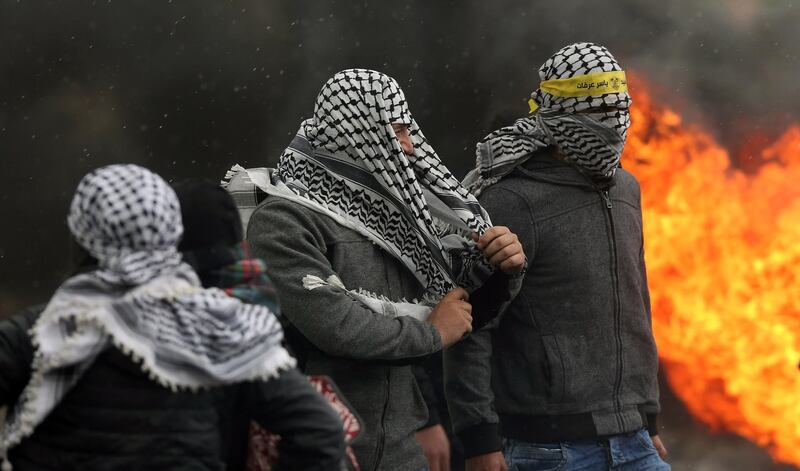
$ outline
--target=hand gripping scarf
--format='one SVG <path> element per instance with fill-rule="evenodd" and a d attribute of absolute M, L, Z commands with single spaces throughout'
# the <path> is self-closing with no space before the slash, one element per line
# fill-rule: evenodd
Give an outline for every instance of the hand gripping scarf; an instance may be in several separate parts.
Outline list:
<path fill-rule="evenodd" d="M 631 103 L 624 71 L 606 48 L 590 43 L 575 43 L 560 49 L 539 68 L 540 88 L 533 92 L 529 101 L 532 115 L 518 120 L 512 125 L 494 131 L 477 144 L 476 168 L 464 179 L 464 185 L 477 195 L 483 190 L 509 174 L 519 165 L 525 162 L 535 151 L 555 144 L 566 160 L 591 179 L 601 189 L 612 185 L 614 173 L 619 164 L 630 121 L 628 109 Z"/>
<path fill-rule="evenodd" d="M 278 376 L 279 370 L 294 366 L 294 360 L 281 346 L 282 332 L 274 315 L 264 307 L 242 303 L 217 289 L 203 289 L 195 273 L 183 262 L 176 248 L 183 231 L 179 206 L 175 193 L 161 178 L 145 169 L 134 165 L 113 165 L 90 172 L 80 183 L 70 206 L 68 225 L 76 240 L 100 262 L 97 270 L 70 278 L 56 292 L 31 332 L 35 352 L 31 378 L 7 421 L 0 444 L 2 453 L 32 433 L 75 384 L 103 350 L 112 344 L 139 362 L 153 380 L 174 390 L 181 388 L 194 389 Z"/>
<path fill-rule="evenodd" d="M 481 234 L 491 226 L 489 217 L 477 201 L 444 166 L 411 115 L 403 93 L 395 80 L 379 72 L 350 68 L 336 74 L 324 85 L 316 101 L 314 117 L 303 122 L 296 136 L 281 158 L 267 192 L 296 201 L 333 218 L 341 224 L 362 234 L 386 250 L 412 271 L 431 297 L 438 298 L 457 285 L 470 289 L 478 286 L 494 271 L 468 236 L 473 232 Z M 409 125 L 415 153 L 412 158 L 403 153 L 392 127 L 393 122 Z"/>

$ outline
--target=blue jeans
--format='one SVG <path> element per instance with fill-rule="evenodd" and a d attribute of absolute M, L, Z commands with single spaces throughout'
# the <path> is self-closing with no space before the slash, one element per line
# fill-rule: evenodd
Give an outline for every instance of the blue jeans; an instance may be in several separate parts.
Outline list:
<path fill-rule="evenodd" d="M 504 439 L 504 455 L 509 471 L 671 471 L 670 466 L 660 458 L 647 431 L 643 429 L 637 432 L 598 439 L 585 440 L 557 443 L 532 443 L 509 439 Z"/>

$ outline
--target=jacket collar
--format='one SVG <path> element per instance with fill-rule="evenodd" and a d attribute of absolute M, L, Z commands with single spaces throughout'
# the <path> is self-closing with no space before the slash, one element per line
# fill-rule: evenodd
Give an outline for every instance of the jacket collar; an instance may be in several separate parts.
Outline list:
<path fill-rule="evenodd" d="M 577 187 L 582 188 L 588 191 L 601 191 L 607 189 L 598 186 L 586 175 L 569 163 L 558 158 L 557 150 L 553 147 L 549 147 L 535 152 L 528 160 L 514 170 L 516 175 L 542 182 L 560 185 Z"/>

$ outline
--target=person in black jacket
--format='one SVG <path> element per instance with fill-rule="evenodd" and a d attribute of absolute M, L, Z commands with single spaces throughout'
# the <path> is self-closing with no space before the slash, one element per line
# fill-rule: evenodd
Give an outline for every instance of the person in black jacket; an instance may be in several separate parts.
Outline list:
<path fill-rule="evenodd" d="M 11 406 L 2 437 L 1 451 L 16 470 L 66 469 L 152 469 L 225 470 L 232 448 L 222 427 L 235 405 L 248 411 L 249 417 L 280 435 L 281 469 L 339 469 L 344 452 L 342 426 L 336 414 L 291 366 L 295 363 L 281 345 L 280 325 L 266 307 L 245 304 L 222 293 L 203 289 L 194 271 L 181 260 L 176 248 L 183 229 L 176 194 L 158 177 L 140 166 L 116 165 L 99 169 L 84 177 L 73 200 L 68 221 L 73 236 L 99 263 L 97 269 L 71 277 L 62 285 L 44 309 L 33 309 L 0 323 L 0 406 Z"/>
<path fill-rule="evenodd" d="M 468 470 L 574 470 L 669 471 L 656 423 L 659 404 L 657 376 L 658 358 L 652 330 L 644 254 L 640 189 L 635 177 L 618 166 L 629 122 L 630 101 L 625 74 L 606 48 L 589 43 L 575 43 L 560 50 L 540 67 L 541 84 L 530 100 L 532 114 L 494 132 L 478 144 L 478 167 L 464 180 L 496 223 L 506 225 L 518 235 L 530 260 L 521 292 L 498 321 L 445 352 L 446 392 L 455 430 L 465 449 Z"/>
<path fill-rule="evenodd" d="M 178 247 L 187 262 L 195 269 L 203 286 L 223 289 L 227 294 L 245 302 L 263 305 L 269 308 L 284 325 L 285 320 L 280 314 L 275 288 L 266 273 L 264 260 L 250 257 L 248 245 L 243 239 L 243 228 L 237 207 L 229 193 L 218 185 L 205 180 L 187 179 L 173 186 L 180 202 L 184 234 Z M 297 403 L 296 413 L 261 425 L 272 432 L 287 429 L 287 425 L 305 423 L 307 427 L 312 427 L 328 416 L 329 405 L 321 395 L 309 395 L 311 387 L 305 376 L 295 368 L 270 381 L 275 394 L 281 395 L 286 403 Z M 226 405 L 226 415 L 222 417 L 220 431 L 224 446 L 227 469 L 235 470 L 244 469 L 247 457 L 251 415 L 246 402 L 233 401 Z M 335 435 L 313 441 L 308 437 L 303 445 L 309 447 L 325 447 L 324 441 L 333 439 Z M 291 424 L 279 423 L 284 419 Z"/>

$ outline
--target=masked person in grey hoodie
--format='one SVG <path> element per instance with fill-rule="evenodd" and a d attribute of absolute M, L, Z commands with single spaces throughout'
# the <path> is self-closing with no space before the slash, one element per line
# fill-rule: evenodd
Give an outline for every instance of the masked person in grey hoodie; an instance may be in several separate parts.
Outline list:
<path fill-rule="evenodd" d="M 336 73 L 323 87 L 317 99 L 314 116 L 304 122 L 274 171 L 240 169 L 230 176 L 229 189 L 240 202 L 255 191 L 236 192 L 243 179 L 252 182 L 265 198 L 248 219 L 247 238 L 255 255 L 270 260 L 266 270 L 276 286 L 284 315 L 310 345 L 301 359 L 306 373 L 330 375 L 363 419 L 366 433 L 353 447 L 363 470 L 418 470 L 427 464 L 413 433 L 426 423 L 427 412 L 410 364 L 460 340 L 472 330 L 470 294 L 486 300 L 482 314 L 500 311 L 518 285 L 525 258 L 518 240 L 506 227 L 492 226 L 483 208 L 444 166 L 410 114 L 402 91 L 394 79 L 373 70 L 351 69 Z"/>
<path fill-rule="evenodd" d="M 464 179 L 494 220 L 506 225 L 519 235 L 530 261 L 521 292 L 498 321 L 445 352 L 446 393 L 455 429 L 464 446 L 468 470 L 669 470 L 662 458 L 666 452 L 657 435 L 656 416 L 659 410 L 657 377 L 658 359 L 651 326 L 650 306 L 644 258 L 640 189 L 635 177 L 619 166 L 629 121 L 630 99 L 624 72 L 606 48 L 589 43 L 576 43 L 559 50 L 539 68 L 541 83 L 530 99 L 531 115 L 488 135 L 477 147 L 477 168 Z"/>

